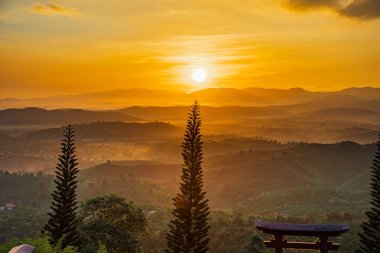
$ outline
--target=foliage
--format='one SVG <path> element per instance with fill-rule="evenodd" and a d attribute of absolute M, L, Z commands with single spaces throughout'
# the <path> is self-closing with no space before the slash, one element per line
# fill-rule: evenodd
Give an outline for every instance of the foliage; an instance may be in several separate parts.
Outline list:
<path fill-rule="evenodd" d="M 96 253 L 107 253 L 107 250 L 105 246 L 106 245 L 100 244 L 98 250 L 97 249 Z"/>
<path fill-rule="evenodd" d="M 153 204 L 166 206 L 170 206 L 170 195 L 167 189 L 152 180 L 141 178 L 135 178 L 132 173 L 126 176 L 120 173 L 117 179 L 107 181 L 105 179 L 96 181 L 82 180 L 78 188 L 78 195 L 79 199 L 86 199 L 98 196 L 117 193 L 117 194 L 140 204 Z M 98 173 L 101 174 L 110 174 L 115 171 L 115 167 L 111 167 L 106 171 Z M 141 168 L 136 168 L 137 170 Z"/>
<path fill-rule="evenodd" d="M 143 208 L 150 211 L 147 212 L 147 221 L 146 232 L 142 240 L 142 252 L 147 253 L 162 253 L 166 247 L 166 240 L 163 239 L 168 231 L 168 224 L 171 218 L 170 209 L 159 206 L 147 206 Z"/>
<path fill-rule="evenodd" d="M 7 244 L 0 246 L 0 253 L 6 253 L 14 247 L 24 244 L 28 244 L 33 246 L 36 247 L 35 251 L 32 253 L 79 253 L 74 247 L 70 246 L 62 248 L 62 240 L 57 241 L 57 245 L 53 246 L 50 244 L 49 239 L 46 235 L 40 235 L 39 237 L 33 238 L 27 238 L 22 240 L 14 239 L 10 240 Z"/>
<path fill-rule="evenodd" d="M 77 207 L 76 194 L 77 183 L 76 179 L 78 171 L 77 165 L 78 165 L 75 153 L 74 138 L 74 131 L 69 124 L 64 131 L 64 137 L 61 146 L 62 153 L 59 157 L 59 162 L 56 167 L 56 178 L 54 181 L 56 185 L 56 188 L 53 192 L 53 201 L 51 205 L 52 212 L 47 214 L 51 217 L 45 227 L 45 230 L 49 236 L 50 242 L 55 246 L 61 238 L 62 240 L 62 248 L 70 245 L 77 246 L 79 243 L 79 239 L 77 227 L 76 211 Z"/>
<path fill-rule="evenodd" d="M 364 210 L 369 210 L 369 170 L 364 168 L 369 168 L 376 145 L 360 145 L 353 143 L 321 144 L 288 144 L 265 151 L 261 145 L 248 151 L 252 147 L 250 143 L 243 147 L 234 140 L 228 140 L 228 143 L 214 142 L 219 149 L 214 148 L 214 156 L 207 159 L 207 181 L 205 186 L 213 207 L 225 208 L 210 214 L 209 221 L 210 253 L 245 252 L 244 246 L 249 243 L 251 234 L 255 233 L 254 224 L 247 219 L 251 215 L 266 220 L 273 220 L 281 222 L 333 223 L 348 223 L 351 231 L 331 240 L 341 243 L 340 253 L 353 253 L 359 244 L 360 223 L 364 222 Z M 170 197 L 176 189 L 173 177 L 170 182 L 161 180 L 170 178 L 173 174 L 165 164 L 159 169 L 143 170 L 144 166 L 138 167 L 124 166 L 125 161 L 111 162 L 98 171 L 94 171 L 95 178 L 89 173 L 82 173 L 83 182 L 78 185 L 78 199 L 82 200 L 91 197 L 105 194 L 116 193 L 129 199 L 140 205 L 159 205 L 146 209 L 158 211 L 148 219 L 147 231 L 141 242 L 142 252 L 162 252 L 166 246 L 165 234 L 169 231 L 167 225 L 172 217 L 168 208 Z M 49 205 L 49 189 L 53 189 L 52 176 L 41 174 L 0 172 L 0 207 L 7 202 L 14 202 L 17 207 L 11 211 L 0 211 L 0 244 L 8 242 L 13 237 L 21 239 L 37 234 L 46 222 L 46 209 Z M 280 181 L 274 183 L 272 175 L 279 168 L 293 168 L 289 171 L 281 169 L 285 173 L 303 176 L 293 184 L 290 179 L 295 177 L 274 177 Z M 162 147 L 164 142 L 157 142 L 157 153 Z M 104 250 L 96 243 L 96 248 L 92 252 Z M 104 149 L 95 148 L 85 153 L 91 153 L 97 149 L 102 153 Z M 175 138 L 170 145 L 179 148 Z M 107 155 L 102 154 L 100 159 L 109 159 Z M 314 169 L 317 176 L 309 177 Z M 40 147 L 32 149 L 40 153 Z M 220 148 L 225 148 L 224 152 L 218 152 Z M 116 148 L 112 143 L 112 153 Z M 151 177 L 155 173 L 161 177 Z M 52 146 L 47 145 L 47 149 L 51 150 Z M 175 169 L 179 165 L 172 164 Z M 207 149 L 208 155 L 212 151 Z"/>
<path fill-rule="evenodd" d="M 84 252 L 93 252 L 100 248 L 99 243 L 103 244 L 106 248 L 108 253 L 131 252 L 138 252 L 141 246 L 141 238 L 145 230 L 146 223 L 146 219 L 142 209 L 135 207 L 132 202 L 127 202 L 124 198 L 114 195 L 106 195 L 87 200 L 86 202 L 81 205 L 79 216 L 80 223 L 79 227 L 82 233 L 82 237 L 84 238 L 84 244 L 82 247 Z"/>
<path fill-rule="evenodd" d="M 370 190 L 371 199 L 370 203 L 371 205 L 371 209 L 365 213 L 368 219 L 368 220 L 362 223 L 362 232 L 359 234 L 361 245 L 359 252 L 380 252 L 380 134 L 379 139 L 377 143 L 377 151 L 375 155 L 371 169 L 371 192 Z"/>
<path fill-rule="evenodd" d="M 19 238 L 24 238 L 34 236 L 40 232 L 47 220 L 47 216 L 46 213 L 27 206 L 21 205 L 17 205 L 13 210 L 0 212 L 0 243 L 6 242 L 14 237 Z"/>
<path fill-rule="evenodd" d="M 49 191 L 46 190 L 50 188 L 51 176 L 46 175 L 41 172 L 36 173 L 20 172 L 15 173 L 11 173 L 7 171 L 0 171 L 0 206 L 8 202 L 13 202 L 17 206 L 21 204 L 23 205 L 27 205 L 34 208 L 44 208 L 49 205 Z"/>
<path fill-rule="evenodd" d="M 262 239 L 269 240 L 271 235 L 264 234 L 254 228 L 256 219 L 271 221 L 290 223 L 336 223 L 327 219 L 330 215 L 317 216 L 311 221 L 309 216 L 303 216 L 297 215 L 278 218 L 274 213 L 261 213 L 260 215 L 246 214 L 240 212 L 233 209 L 214 209 L 210 214 L 209 220 L 211 227 L 209 233 L 210 241 L 209 246 L 210 248 L 209 253 L 221 253 L 240 252 L 244 253 L 250 251 L 245 246 L 250 243 L 251 236 L 255 234 L 259 235 Z M 144 253 L 155 253 L 162 252 L 165 248 L 165 241 L 162 240 L 163 236 L 167 231 L 167 223 L 171 217 L 169 209 L 165 209 L 161 207 L 148 207 L 145 209 L 157 211 L 153 215 L 148 218 L 147 232 L 142 243 Z M 359 226 L 357 217 L 353 221 L 343 213 L 339 215 L 340 219 L 336 222 L 350 225 L 350 231 L 338 237 L 331 238 L 332 241 L 340 244 L 339 252 L 344 253 L 354 253 L 359 240 L 357 233 Z M 301 241 L 315 241 L 317 238 L 294 237 L 286 238 L 290 240 Z M 269 253 L 273 251 L 267 248 L 264 252 Z"/>
<path fill-rule="evenodd" d="M 263 253 L 265 249 L 265 246 L 263 241 L 259 235 L 258 234 L 255 234 L 251 235 L 249 243 L 244 247 L 251 253 Z"/>
<path fill-rule="evenodd" d="M 185 133 L 185 137 L 182 146 L 183 150 L 182 154 L 184 162 L 182 168 L 182 174 L 181 178 L 180 191 L 174 199 L 174 208 L 172 213 L 175 217 L 169 224 L 170 230 L 166 237 L 168 249 L 165 252 L 196 252 L 198 253 L 207 252 L 209 248 L 208 246 L 209 242 L 208 233 L 210 227 L 208 224 L 208 216 L 209 214 L 208 199 L 205 199 L 205 193 L 203 189 L 202 155 L 202 150 L 203 144 L 201 140 L 200 128 L 201 124 L 199 106 L 196 101 L 190 110 Z"/>

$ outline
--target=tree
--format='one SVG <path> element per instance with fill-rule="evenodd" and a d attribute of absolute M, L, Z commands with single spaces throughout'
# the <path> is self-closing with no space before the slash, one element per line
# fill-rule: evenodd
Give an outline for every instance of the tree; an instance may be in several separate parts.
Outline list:
<path fill-rule="evenodd" d="M 361 245 L 359 252 L 366 252 L 370 253 L 376 252 L 380 252 L 380 133 L 379 135 L 379 139 L 377 142 L 377 148 L 371 169 L 371 192 L 370 190 L 371 201 L 370 202 L 371 206 L 370 210 L 366 212 L 367 221 L 363 222 L 361 226 L 362 230 L 359 234 Z"/>
<path fill-rule="evenodd" d="M 48 214 L 50 218 L 44 229 L 48 234 L 51 244 L 56 245 L 60 239 L 62 248 L 69 246 L 78 246 L 79 242 L 79 236 L 77 228 L 76 210 L 77 208 L 76 194 L 77 182 L 78 165 L 75 153 L 74 138 L 74 131 L 70 124 L 64 129 L 63 139 L 61 145 L 61 154 L 58 159 L 59 161 L 56 167 L 56 178 L 54 181 L 56 188 L 53 192 L 53 200 L 51 204 L 51 210 Z"/>
<path fill-rule="evenodd" d="M 11 211 L 3 212 L 0 211 L 0 244 L 4 243 L 8 241 L 12 238 L 22 238 L 34 236 L 40 232 L 43 226 L 46 221 L 46 213 L 40 211 L 30 207 L 26 205 L 17 204 L 17 207 Z"/>
<path fill-rule="evenodd" d="M 88 200 L 82 204 L 79 213 L 79 220 L 81 221 L 79 227 L 85 240 L 85 244 L 82 248 L 82 252 L 94 252 L 100 248 L 100 244 L 104 245 L 108 253 L 132 252 L 138 252 L 141 245 L 141 238 L 145 230 L 146 224 L 147 224 L 144 212 L 139 208 L 135 207 L 132 202 L 127 202 L 124 198 L 114 195 L 106 195 L 93 198 Z"/>
<path fill-rule="evenodd" d="M 205 192 L 203 191 L 202 152 L 203 144 L 201 140 L 200 127 L 201 127 L 200 110 L 197 100 L 190 109 L 183 144 L 182 142 L 183 153 L 182 151 L 183 160 L 181 180 L 179 192 L 174 199 L 174 207 L 171 214 L 176 218 L 170 221 L 168 234 L 166 235 L 167 243 L 167 247 L 166 252 L 200 253 L 207 252 L 209 240 L 208 235 L 208 231 L 210 227 L 208 224 L 209 209 L 208 204 L 208 199 L 205 199 Z"/>

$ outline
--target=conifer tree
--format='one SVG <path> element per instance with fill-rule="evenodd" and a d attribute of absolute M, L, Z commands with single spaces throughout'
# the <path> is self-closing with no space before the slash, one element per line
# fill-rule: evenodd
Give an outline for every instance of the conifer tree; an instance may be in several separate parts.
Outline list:
<path fill-rule="evenodd" d="M 208 201 L 205 197 L 205 193 L 203 189 L 202 152 L 203 144 L 201 140 L 200 126 L 201 128 L 200 109 L 199 104 L 195 101 L 188 114 L 189 116 L 182 146 L 183 152 L 182 151 L 183 160 L 181 180 L 179 192 L 175 198 L 173 198 L 174 203 L 174 207 L 172 211 L 174 218 L 169 225 L 170 232 L 166 235 L 167 243 L 166 253 L 200 253 L 207 252 L 209 240 L 208 235 L 209 226 L 208 221 L 209 212 Z"/>
<path fill-rule="evenodd" d="M 371 201 L 370 202 L 371 206 L 370 210 L 366 212 L 367 221 L 363 222 L 361 226 L 362 230 L 359 234 L 361 246 L 358 252 L 369 253 L 380 252 L 380 133 L 379 135 L 379 139 L 377 143 L 377 148 L 371 169 L 371 192 L 370 190 Z"/>
<path fill-rule="evenodd" d="M 49 238 L 51 244 L 56 245 L 61 240 L 62 249 L 68 246 L 78 246 L 79 242 L 79 237 L 77 229 L 77 223 L 76 214 L 77 204 L 76 197 L 77 179 L 76 181 L 78 170 L 77 165 L 78 165 L 75 153 L 74 138 L 74 131 L 69 124 L 65 129 L 61 146 L 61 155 L 59 155 L 55 173 L 57 178 L 54 181 L 56 188 L 52 193 L 53 200 L 51 204 L 51 210 L 48 214 L 50 218 L 44 228 Z"/>

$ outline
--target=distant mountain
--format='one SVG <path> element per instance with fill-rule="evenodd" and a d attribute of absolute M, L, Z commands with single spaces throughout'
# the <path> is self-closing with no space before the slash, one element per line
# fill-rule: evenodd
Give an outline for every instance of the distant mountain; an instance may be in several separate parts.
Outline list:
<path fill-rule="evenodd" d="M 322 109 L 315 112 L 309 114 L 304 117 L 305 118 L 316 120 L 322 120 L 343 121 L 349 121 L 353 122 L 357 121 L 370 122 L 380 122 L 380 114 L 371 110 L 367 109 L 349 108 L 325 108 L 327 109 Z"/>
<path fill-rule="evenodd" d="M 114 90 L 102 92 L 96 92 L 73 95 L 55 96 L 43 98 L 25 99 L 16 99 L 10 98 L 0 99 L 0 108 L 4 109 L 9 108 L 40 107 L 52 109 L 65 108 L 105 109 L 110 109 L 119 108 L 136 105 L 176 105 L 180 104 L 182 105 L 187 104 L 190 102 L 185 100 L 186 94 L 178 92 L 173 92 L 165 90 L 145 89 L 123 89 L 119 90 Z"/>
<path fill-rule="evenodd" d="M 141 123 L 133 122 L 135 123 L 112 122 L 93 122 L 95 123 L 78 124 L 72 125 L 76 133 L 76 139 L 117 139 L 140 138 L 151 138 L 174 137 L 178 137 L 183 133 L 182 129 L 167 123 L 156 122 L 150 123 Z M 41 140 L 61 139 L 64 128 L 60 127 L 58 128 L 52 128 L 29 132 L 23 135 L 22 138 Z"/>
<path fill-rule="evenodd" d="M 201 104 L 209 106 L 231 106 L 235 105 L 250 106 L 269 104 L 271 103 L 271 100 L 264 96 L 259 96 L 259 95 L 248 92 L 244 89 L 224 88 L 207 88 L 209 89 L 200 90 L 189 94 L 188 96 L 193 100 L 198 100 Z"/>
<path fill-rule="evenodd" d="M 211 88 L 200 90 L 187 94 L 183 92 L 175 92 L 163 90 L 145 89 L 134 89 L 116 90 L 104 92 L 97 92 L 74 95 L 58 96 L 45 98 L 27 99 L 0 99 L 0 108 L 19 108 L 31 106 L 49 108 L 67 108 L 110 109 L 128 107 L 136 105 L 141 106 L 177 106 L 190 105 L 196 98 L 203 106 L 242 106 L 249 107 L 256 106 L 285 105 L 311 103 L 314 100 L 332 96 L 336 98 L 344 99 L 344 94 L 349 101 L 353 99 L 362 100 L 375 100 L 380 98 L 380 88 L 352 88 L 334 92 L 314 92 L 305 90 L 301 88 L 283 89 L 270 89 L 252 87 L 243 89 L 229 88 Z M 328 103 L 334 102 L 334 98 L 330 97 Z"/>
<path fill-rule="evenodd" d="M 252 87 L 250 88 L 246 88 L 243 90 L 257 96 L 266 97 L 275 104 L 289 104 L 289 101 L 294 101 L 290 103 L 302 103 L 307 102 L 313 99 L 319 98 L 324 96 L 327 94 L 320 92 L 312 92 L 301 88 L 281 89 L 266 89 L 260 88 Z"/>
<path fill-rule="evenodd" d="M 353 105 L 364 101 L 351 95 L 343 94 L 329 94 L 322 97 L 311 100 L 309 103 L 318 104 L 320 108 L 323 107 L 344 107 Z"/>
<path fill-rule="evenodd" d="M 269 108 L 251 107 L 229 106 L 214 107 L 208 106 L 202 106 L 201 109 L 202 118 L 206 120 L 212 120 L 221 119 L 228 120 L 253 118 L 258 117 L 283 117 L 289 114 L 286 111 L 278 108 Z M 133 106 L 135 107 L 130 107 L 119 110 L 119 111 L 136 117 L 143 118 L 149 120 L 176 120 L 180 119 L 182 120 L 187 118 L 188 106 L 162 107 L 147 107 Z"/>
<path fill-rule="evenodd" d="M 374 99 L 376 100 L 371 100 L 359 102 L 356 104 L 355 105 L 356 108 L 365 108 L 370 109 L 377 112 L 378 113 L 380 113 L 380 99 Z"/>
<path fill-rule="evenodd" d="M 335 92 L 337 94 L 343 94 L 350 95 L 359 99 L 366 100 L 370 100 L 379 99 L 380 97 L 380 88 L 368 87 L 359 88 L 353 87 L 354 88 L 350 88 Z"/>
<path fill-rule="evenodd" d="M 121 109 L 118 111 L 120 112 L 137 117 L 143 117 L 144 119 L 152 121 L 157 120 L 165 120 L 182 119 L 186 119 L 189 108 L 188 106 L 172 106 L 168 107 L 158 106 L 149 106 L 145 107 L 139 106 L 132 106 L 134 107 L 129 107 Z"/>
<path fill-rule="evenodd" d="M 293 104 L 304 103 L 314 99 L 326 96 L 326 93 L 308 91 L 301 88 L 281 89 L 270 89 L 254 87 L 250 87 L 242 89 L 228 88 L 211 88 L 198 91 L 188 94 L 194 99 L 198 99 L 202 104 L 202 101 L 205 105 L 222 106 L 234 106 L 238 105 L 243 106 L 255 106 L 274 105 Z"/>
<path fill-rule="evenodd" d="M 108 111 L 93 111 L 77 109 L 69 109 L 49 110 L 38 108 L 25 108 L 23 109 L 8 109 L 0 111 L 0 126 L 33 125 L 62 125 L 88 122 L 99 121 L 141 121 L 141 119 L 133 116 L 130 116 L 124 113 Z"/>
<path fill-rule="evenodd" d="M 339 94 L 339 91 L 334 93 L 328 93 L 316 98 L 311 99 L 303 103 L 299 103 L 279 105 L 266 106 L 263 108 L 270 108 L 283 110 L 292 113 L 298 113 L 314 111 L 323 109 L 332 108 L 344 107 L 349 108 L 366 109 L 371 110 L 375 112 L 380 113 L 380 99 L 365 100 L 352 95 L 344 94 Z"/>

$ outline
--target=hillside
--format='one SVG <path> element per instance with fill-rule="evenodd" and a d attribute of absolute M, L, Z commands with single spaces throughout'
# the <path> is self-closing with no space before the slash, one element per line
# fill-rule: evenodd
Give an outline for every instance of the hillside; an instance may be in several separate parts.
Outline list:
<path fill-rule="evenodd" d="M 168 181 L 172 180 L 171 175 L 175 178 L 177 176 L 180 166 L 177 164 L 162 164 L 157 162 L 149 161 L 108 161 L 107 163 L 98 165 L 84 170 L 80 171 L 79 176 L 80 179 L 85 180 L 99 181 L 106 180 L 111 181 L 122 177 L 126 178 L 130 177 L 135 178 L 144 178 L 148 179 L 164 181 Z"/>
<path fill-rule="evenodd" d="M 335 93 L 341 94 L 345 94 L 353 96 L 359 99 L 366 100 L 370 100 L 379 99 L 380 97 L 380 88 L 370 87 L 356 88 L 358 87 L 351 87 L 353 88 L 348 88 L 337 92 Z"/>
<path fill-rule="evenodd" d="M 350 142 L 344 142 L 335 144 L 301 144 L 281 150 L 275 151 L 245 151 L 223 156 L 212 157 L 206 160 L 205 164 L 207 180 L 206 181 L 206 187 L 210 187 L 214 195 L 213 199 L 219 199 L 218 205 L 228 205 L 234 203 L 234 201 L 243 201 L 247 198 L 257 196 L 264 192 L 287 190 L 299 188 L 318 188 L 336 190 L 344 186 L 349 189 L 347 182 L 351 181 L 364 173 L 368 176 L 361 176 L 364 183 L 355 183 L 366 187 L 360 190 L 366 190 L 368 186 L 369 170 L 375 150 L 375 145 L 360 145 Z"/>
<path fill-rule="evenodd" d="M 369 100 L 362 102 L 357 103 L 355 106 L 357 108 L 370 108 L 378 113 L 380 113 L 380 99 L 377 99 L 373 100 Z"/>
<path fill-rule="evenodd" d="M 263 197 L 262 194 L 293 191 L 300 189 L 320 189 L 333 192 L 341 190 L 352 191 L 367 191 L 369 183 L 369 171 L 376 145 L 361 145 L 351 142 L 343 142 L 335 144 L 301 144 L 283 146 L 279 149 L 257 150 L 250 150 L 227 154 L 207 157 L 204 163 L 205 179 L 205 187 L 213 207 L 226 207 L 238 203 L 244 207 L 245 201 Z M 108 182 L 122 178 L 153 180 L 158 187 L 162 187 L 171 192 L 175 192 L 178 183 L 180 172 L 181 164 L 165 164 L 149 161 L 137 161 L 133 162 L 123 161 L 110 161 L 110 162 L 80 171 L 80 176 L 82 180 L 99 182 L 105 178 Z"/>
<path fill-rule="evenodd" d="M 183 133 L 181 129 L 167 123 L 156 122 L 148 123 L 139 123 L 135 122 L 131 123 L 115 122 L 96 122 L 92 123 L 78 124 L 72 125 L 76 133 L 76 139 L 113 139 L 136 138 L 156 138 L 181 136 L 179 135 Z M 22 137 L 28 139 L 44 140 L 57 139 L 61 139 L 64 128 L 60 127 L 56 128 L 45 129 L 29 132 L 23 135 Z"/>
<path fill-rule="evenodd" d="M 0 111 L 0 126 L 37 125 L 65 125 L 69 123 L 73 124 L 78 123 L 90 122 L 99 121 L 141 121 L 141 119 L 136 117 L 130 116 L 124 113 L 117 112 L 111 111 L 93 111 L 78 109 L 64 109 L 48 110 L 40 108 L 25 108 L 23 109 L 8 109 Z"/>
<path fill-rule="evenodd" d="M 350 121 L 354 122 L 356 121 L 369 122 L 373 122 L 377 123 L 380 122 L 380 114 L 371 110 L 367 109 L 355 108 L 351 108 L 338 107 L 334 108 L 328 108 L 319 110 L 308 114 L 304 117 L 313 120 L 317 120 L 322 121 L 322 120 L 345 121 Z"/>
<path fill-rule="evenodd" d="M 289 114 L 285 110 L 274 108 L 249 107 L 233 106 L 226 106 L 216 107 L 206 106 L 202 106 L 201 111 L 202 115 L 202 119 L 209 121 L 212 120 L 230 120 L 243 119 L 256 118 L 283 117 Z M 147 107 L 133 106 L 135 107 L 130 107 L 118 110 L 119 111 L 135 117 L 143 118 L 151 121 L 156 120 L 186 120 L 188 110 L 188 106 L 162 107 Z"/>

